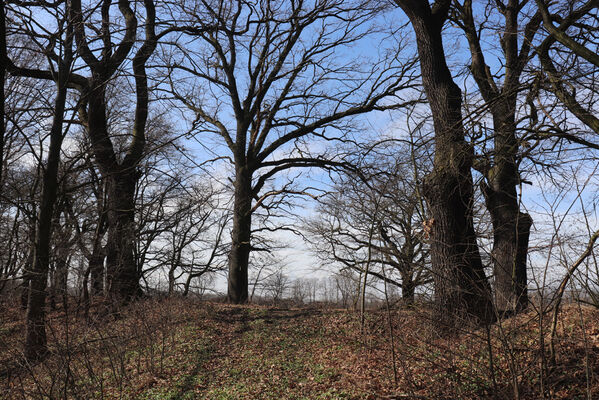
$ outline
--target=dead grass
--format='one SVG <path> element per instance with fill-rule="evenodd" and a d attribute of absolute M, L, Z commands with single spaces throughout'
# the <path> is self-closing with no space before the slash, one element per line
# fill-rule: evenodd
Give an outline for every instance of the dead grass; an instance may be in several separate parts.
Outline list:
<path fill-rule="evenodd" d="M 161 300 L 147 299 L 131 306 L 116 318 L 104 314 L 97 304 L 92 324 L 85 324 L 80 316 L 58 312 L 50 314 L 50 340 L 52 355 L 36 366 L 24 363 L 20 353 L 23 331 L 20 310 L 5 309 L 0 327 L 0 358 L 4 371 L 0 384 L 0 397 L 8 399 L 378 399 L 422 398 L 433 399 L 519 398 L 528 399 L 546 398 L 573 399 L 599 395 L 599 311 L 588 307 L 568 306 L 562 312 L 558 329 L 557 365 L 553 367 L 547 362 L 548 320 L 540 325 L 538 316 L 532 312 L 504 321 L 490 329 L 465 332 L 450 339 L 435 336 L 426 312 L 411 310 L 393 311 L 397 376 L 395 383 L 386 312 L 368 313 L 364 333 L 360 330 L 358 314 L 348 311 L 313 309 L 281 309 L 258 306 L 236 306 L 179 299 Z"/>

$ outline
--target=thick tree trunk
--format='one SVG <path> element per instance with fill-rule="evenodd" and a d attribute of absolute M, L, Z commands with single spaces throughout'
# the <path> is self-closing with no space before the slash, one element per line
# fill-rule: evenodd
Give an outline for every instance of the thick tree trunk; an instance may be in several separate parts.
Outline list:
<path fill-rule="evenodd" d="M 108 175 L 108 228 L 107 251 L 107 268 L 108 292 L 111 298 L 119 302 L 127 302 L 142 295 L 142 290 L 139 282 L 140 278 L 134 254 L 135 240 L 134 207 L 134 196 L 137 179 L 134 171 L 125 171 Z"/>
<path fill-rule="evenodd" d="M 480 42 L 479 27 L 474 23 L 472 0 L 464 1 L 461 13 L 464 29 L 470 45 L 472 59 L 470 69 L 483 97 L 493 116 L 494 140 L 493 159 L 482 163 L 479 171 L 484 174 L 486 182 L 481 185 L 488 209 L 492 218 L 494 237 L 492 256 L 494 267 L 496 308 L 500 314 L 517 312 L 525 308 L 527 303 L 526 284 L 526 260 L 528 248 L 528 239 L 532 222 L 530 216 L 520 212 L 517 196 L 517 189 L 520 179 L 517 163 L 519 145 L 516 136 L 516 111 L 518 94 L 521 87 L 520 77 L 527 62 L 531 44 L 541 21 L 541 15 L 538 13 L 531 17 L 523 29 L 519 24 L 523 21 L 519 18 L 524 2 L 517 0 L 509 0 L 502 12 L 506 20 L 500 40 L 504 57 L 503 76 L 503 87 L 499 88 L 495 77 L 490 74 Z M 520 39 L 522 32 L 525 37 Z"/>
<path fill-rule="evenodd" d="M 437 167 L 425 182 L 425 193 L 433 220 L 431 236 L 431 259 L 434 282 L 436 321 L 443 327 L 453 328 L 467 320 L 474 320 L 475 323 L 486 322 L 493 319 L 491 291 L 484 272 L 476 241 L 471 214 L 472 206 L 472 187 L 467 180 L 470 176 L 469 172 L 463 176 L 456 176 L 451 173 L 445 173 Z"/>
<path fill-rule="evenodd" d="M 505 219 L 505 212 L 498 212 L 503 218 L 492 215 L 494 227 L 494 241 L 492 255 L 494 266 L 495 300 L 497 312 L 501 315 L 510 315 L 526 309 L 528 303 L 527 286 L 527 262 L 528 242 L 532 220 L 528 214 L 517 212 L 513 219 Z"/>
<path fill-rule="evenodd" d="M 514 113 L 504 104 L 499 103 L 493 111 L 495 132 L 495 153 L 494 164 L 487 174 L 487 183 L 482 185 L 483 192 L 488 210 L 491 215 L 494 233 L 494 241 L 492 255 L 494 265 L 495 297 L 496 310 L 501 314 L 506 313 L 510 314 L 523 310 L 526 306 L 528 301 L 527 290 L 527 262 L 528 242 L 532 220 L 529 215 L 521 212 L 519 207 L 516 188 L 519 182 L 519 175 L 515 159 L 518 146 L 515 136 L 515 127 Z"/>
<path fill-rule="evenodd" d="M 175 280 L 176 282 L 175 275 L 175 269 L 172 265 L 170 269 L 169 267 L 168 278 L 168 295 L 169 297 L 173 295 L 174 294 L 175 286 Z"/>
<path fill-rule="evenodd" d="M 235 185 L 233 218 L 232 241 L 232 246 L 229 256 L 228 301 L 235 304 L 247 303 L 248 299 L 248 272 L 250 249 L 251 224 L 252 180 L 251 174 L 247 166 L 237 167 Z"/>
<path fill-rule="evenodd" d="M 518 145 L 515 135 L 516 128 L 515 117 L 515 98 L 500 101 L 493 109 L 495 137 L 495 146 L 494 166 L 486 173 L 487 183 L 482 185 L 487 208 L 492 218 L 494 237 L 492 256 L 494 267 L 495 297 L 495 306 L 499 314 L 513 314 L 526 308 L 528 302 L 527 289 L 527 262 L 528 242 L 532 220 L 529 215 L 521 212 L 519 207 L 516 189 L 519 183 L 519 174 L 516 163 Z"/>
<path fill-rule="evenodd" d="M 472 216 L 473 196 L 473 187 L 471 171 L 473 151 L 464 139 L 461 110 L 462 98 L 461 91 L 453 80 L 445 59 L 441 30 L 449 9 L 432 11 L 427 1 L 415 3 L 399 2 L 411 20 L 416 36 L 423 82 L 433 116 L 435 132 L 435 156 L 433 170 L 425 179 L 423 190 L 432 217 L 431 238 L 431 257 L 435 294 L 436 321 L 441 329 L 455 327 L 468 319 L 478 323 L 490 321 L 493 317 L 493 311 L 490 286 L 485 275 L 477 245 Z"/>
<path fill-rule="evenodd" d="M 103 83 L 94 81 L 92 88 L 86 95 L 88 103 L 88 113 L 82 112 L 82 118 L 86 123 L 91 140 L 95 158 L 103 177 L 107 183 L 107 214 L 108 234 L 106 248 L 106 292 L 111 299 L 117 303 L 125 303 L 141 295 L 140 276 L 134 255 L 135 241 L 134 211 L 135 203 L 134 199 L 137 180 L 136 163 L 131 162 L 125 165 L 117 160 L 113 145 L 108 134 L 105 93 Z M 99 272 L 99 264 L 97 264 L 96 272 Z"/>
<path fill-rule="evenodd" d="M 402 276 L 402 300 L 404 305 L 409 306 L 414 305 L 415 295 L 415 283 L 411 275 L 410 276 L 406 274 L 406 275 Z"/>
<path fill-rule="evenodd" d="M 50 134 L 50 143 L 46 166 L 43 176 L 42 198 L 39 210 L 35 243 L 35 250 L 31 270 L 29 291 L 26 316 L 26 330 L 25 355 L 27 359 L 32 360 L 41 358 L 47 353 L 47 341 L 45 327 L 45 312 L 46 290 L 50 257 L 50 245 L 55 199 L 56 201 L 58 168 L 60 157 L 60 151 L 63 139 L 62 127 L 64 116 L 67 89 L 60 84 L 56 100 L 54 118 Z"/>
<path fill-rule="evenodd" d="M 105 256 L 103 250 L 100 248 L 97 253 L 95 248 L 89 261 L 90 275 L 91 280 L 90 291 L 90 296 L 97 296 L 103 294 L 104 284 L 104 262 Z"/>

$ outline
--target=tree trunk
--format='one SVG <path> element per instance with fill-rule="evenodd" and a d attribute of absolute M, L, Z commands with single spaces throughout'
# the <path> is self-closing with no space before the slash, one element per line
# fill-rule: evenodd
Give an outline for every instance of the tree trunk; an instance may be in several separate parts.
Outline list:
<path fill-rule="evenodd" d="M 528 300 L 527 291 L 527 261 L 528 243 L 532 219 L 528 214 L 520 212 L 516 190 L 518 175 L 515 162 L 510 155 L 516 152 L 498 152 L 495 156 L 495 166 L 488 171 L 487 184 L 482 185 L 487 207 L 492 219 L 494 238 L 492 258 L 494 264 L 495 302 L 497 311 L 501 314 L 506 313 L 510 314 L 518 312 L 526 308 Z M 496 145 L 496 149 L 506 149 L 509 147 Z M 505 138 L 506 135 L 497 134 L 498 139 Z"/>
<path fill-rule="evenodd" d="M 134 208 L 135 204 L 134 197 L 137 180 L 135 171 L 120 171 L 108 176 L 108 228 L 107 251 L 107 266 L 108 292 L 111 298 L 120 303 L 125 303 L 142 295 L 142 290 L 139 282 L 140 278 L 134 254 L 135 240 Z"/>
<path fill-rule="evenodd" d="M 55 254 L 53 266 L 50 272 L 50 282 L 51 286 L 49 290 L 49 301 L 51 309 L 56 309 L 56 305 L 57 299 L 61 299 L 63 303 L 63 309 L 67 307 L 66 303 L 67 299 L 68 267 L 68 255 L 65 254 L 65 249 L 59 249 L 55 248 Z M 56 218 L 53 223 L 57 223 Z"/>
<path fill-rule="evenodd" d="M 172 265 L 170 266 L 168 273 L 168 295 L 169 297 L 173 295 L 174 294 L 175 284 L 175 270 L 176 266 Z"/>
<path fill-rule="evenodd" d="M 67 254 L 63 254 L 64 250 L 58 250 L 57 255 L 57 259 L 55 265 L 56 282 L 55 290 L 56 290 L 55 294 L 60 296 L 62 303 L 63 309 L 66 309 L 68 306 L 68 272 L 69 258 Z"/>
<path fill-rule="evenodd" d="M 0 2 L 0 81 L 2 94 L 0 92 L 0 195 L 3 189 L 4 159 L 6 131 L 5 118 L 5 88 L 6 66 L 7 51 L 5 18 L 4 1 Z"/>
<path fill-rule="evenodd" d="M 532 219 L 528 214 L 520 212 L 516 189 L 519 183 L 519 174 L 516 162 L 518 145 L 515 135 L 516 128 L 515 117 L 515 98 L 507 99 L 502 102 L 498 102 L 492 110 L 493 114 L 495 137 L 495 145 L 494 166 L 486 173 L 487 183 L 482 185 L 482 190 L 485 197 L 486 205 L 492 220 L 494 235 L 492 258 L 494 266 L 495 296 L 495 306 L 499 314 L 505 313 L 510 314 L 518 312 L 526 308 L 528 300 L 527 291 L 527 261 L 528 243 Z"/>
<path fill-rule="evenodd" d="M 494 242 L 492 256 L 494 266 L 496 307 L 499 313 L 513 313 L 525 309 L 527 302 L 526 260 L 528 249 L 528 239 L 532 222 L 530 216 L 520 212 L 517 195 L 517 190 L 520 180 L 517 162 L 519 146 L 516 136 L 516 111 L 518 95 L 522 86 L 520 78 L 526 64 L 533 40 L 542 18 L 538 12 L 530 18 L 524 27 L 520 26 L 523 20 L 519 18 L 524 2 L 517 0 L 509 0 L 502 12 L 505 20 L 500 39 L 503 55 L 503 87 L 499 88 L 496 82 L 497 77 L 490 75 L 481 44 L 479 29 L 474 21 L 472 1 L 464 1 L 461 16 L 466 36 L 470 45 L 471 57 L 470 69 L 486 104 L 493 115 L 493 133 L 494 141 L 493 158 L 483 162 L 479 171 L 485 176 L 486 182 L 481 185 L 487 208 L 491 214 L 494 233 Z"/>
<path fill-rule="evenodd" d="M 409 306 L 414 305 L 415 289 L 415 283 L 413 280 L 412 276 L 408 276 L 407 274 L 402 277 L 402 287 L 401 285 L 402 293 L 402 300 L 404 305 Z"/>
<path fill-rule="evenodd" d="M 55 112 L 50 134 L 50 143 L 47 160 L 47 164 L 43 176 L 42 197 L 38 217 L 33 264 L 31 268 L 29 291 L 26 316 L 26 328 L 25 355 L 28 360 L 41 359 L 47 352 L 47 341 L 45 327 L 45 305 L 50 253 L 50 245 L 55 199 L 56 201 L 58 167 L 60 159 L 60 152 L 63 139 L 62 129 L 67 91 L 66 86 L 59 82 L 59 88 L 55 104 Z"/>
<path fill-rule="evenodd" d="M 80 114 L 82 119 L 86 124 L 91 140 L 95 158 L 103 177 L 106 181 L 107 199 L 107 214 L 108 234 L 106 248 L 106 293 L 117 303 L 125 303 L 142 294 L 141 287 L 139 283 L 140 278 L 134 254 L 135 240 L 134 211 L 135 202 L 134 197 L 138 177 L 135 168 L 135 164 L 131 163 L 125 166 L 118 162 L 113 145 L 108 134 L 106 111 L 105 89 L 102 83 L 94 81 L 92 88 L 85 96 L 88 102 L 88 113 L 83 108 Z M 95 271 L 99 275 L 99 262 Z"/>
<path fill-rule="evenodd" d="M 248 274 L 249 258 L 251 246 L 250 244 L 251 226 L 252 180 L 251 174 L 247 166 L 242 166 L 237 168 L 235 184 L 233 219 L 233 227 L 231 235 L 232 239 L 232 246 L 229 256 L 228 301 L 235 304 L 247 303 L 248 299 Z"/>
<path fill-rule="evenodd" d="M 22 276 L 22 281 L 20 287 L 21 288 L 20 299 L 21 306 L 23 310 L 26 310 L 29 296 L 30 279 L 31 275 L 31 271 L 28 270 L 29 266 L 33 266 L 34 262 L 35 250 L 34 252 L 35 244 L 35 229 L 32 235 L 30 235 L 29 241 L 32 245 L 28 252 L 27 259 L 24 266 Z"/>
<path fill-rule="evenodd" d="M 94 236 L 92 252 L 88 261 L 89 262 L 89 266 L 91 282 L 90 289 L 91 287 L 90 296 L 96 296 L 104 294 L 104 261 L 106 257 L 106 252 L 104 246 L 102 245 L 102 241 L 107 229 L 107 218 L 106 211 L 103 206 L 100 208 L 98 224 Z M 103 198 L 103 189 L 102 194 L 98 201 Z"/>
<path fill-rule="evenodd" d="M 428 2 L 422 1 L 416 4 L 412 2 L 398 2 L 410 18 L 416 36 L 423 82 L 433 116 L 435 132 L 435 154 L 433 170 L 425 179 L 422 192 L 428 203 L 432 218 L 431 241 L 431 257 L 434 282 L 436 319 L 440 329 L 457 327 L 465 319 L 480 323 L 493 319 L 491 292 L 489 284 L 485 275 L 477 245 L 472 216 L 473 196 L 473 186 L 471 172 L 473 149 L 465 142 L 461 111 L 462 97 L 461 91 L 453 80 L 445 59 L 441 31 L 449 9 L 432 11 Z"/>
<path fill-rule="evenodd" d="M 184 290 L 182 294 L 182 297 L 187 297 L 189 293 L 192 280 L 194 276 L 194 275 L 190 273 L 187 277 L 187 278 L 184 285 Z"/>
<path fill-rule="evenodd" d="M 100 246 L 98 249 L 94 248 L 93 252 L 89 261 L 89 265 L 91 282 L 90 289 L 91 287 L 90 294 L 92 296 L 97 296 L 103 294 L 104 282 L 104 261 L 105 257 L 103 249 Z"/>

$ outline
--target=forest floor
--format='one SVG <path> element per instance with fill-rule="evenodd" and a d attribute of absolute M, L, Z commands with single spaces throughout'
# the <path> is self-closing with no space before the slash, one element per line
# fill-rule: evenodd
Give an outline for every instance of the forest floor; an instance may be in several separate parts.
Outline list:
<path fill-rule="evenodd" d="M 368 311 L 362 330 L 358 312 L 311 308 L 282 308 L 258 306 L 236 306 L 179 299 L 162 301 L 149 299 L 130 306 L 116 318 L 95 310 L 88 324 L 77 313 L 51 312 L 48 332 L 51 354 L 41 363 L 33 365 L 22 362 L 23 320 L 17 308 L 4 308 L 0 318 L 0 398 L 13 399 L 323 399 L 535 399 L 539 398 L 576 399 L 599 398 L 599 310 L 571 305 L 564 307 L 558 327 L 556 364 L 552 366 L 548 350 L 549 317 L 540 326 L 538 316 L 533 311 L 496 324 L 488 330 L 471 330 L 446 339 L 436 336 L 426 312 L 412 310 Z"/>

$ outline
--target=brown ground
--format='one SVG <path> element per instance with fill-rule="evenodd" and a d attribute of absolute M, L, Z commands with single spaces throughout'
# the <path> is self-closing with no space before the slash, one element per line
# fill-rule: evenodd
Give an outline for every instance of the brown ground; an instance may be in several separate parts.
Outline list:
<path fill-rule="evenodd" d="M 487 332 L 483 329 L 447 338 L 437 338 L 425 312 L 410 310 L 392 311 L 393 344 L 391 340 L 388 315 L 384 310 L 367 313 L 365 327 L 361 333 L 359 314 L 349 311 L 306 308 L 286 309 L 257 306 L 237 306 L 178 299 L 157 301 L 148 299 L 131 306 L 117 318 L 103 316 L 100 305 L 92 314 L 92 321 L 87 325 L 73 306 L 67 316 L 62 310 L 51 313 L 49 334 L 52 353 L 42 364 L 30 365 L 23 362 L 20 353 L 23 337 L 22 313 L 16 308 L 4 308 L 0 323 L 0 397 L 8 399 L 297 399 L 409 399 L 543 398 L 568 399 L 599 398 L 599 310 L 588 307 L 566 306 L 559 319 L 556 366 L 552 366 L 548 354 L 548 317 L 540 328 L 538 315 L 532 312 L 504 321 Z"/>

